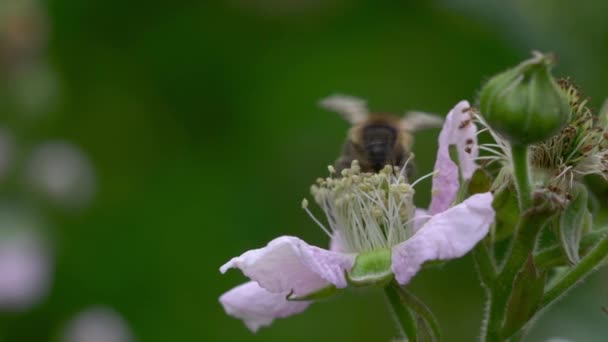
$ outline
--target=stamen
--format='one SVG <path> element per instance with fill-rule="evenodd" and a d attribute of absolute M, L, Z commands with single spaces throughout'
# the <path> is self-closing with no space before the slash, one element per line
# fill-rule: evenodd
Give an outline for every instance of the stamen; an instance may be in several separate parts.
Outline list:
<path fill-rule="evenodd" d="M 437 172 L 438 171 L 434 171 L 432 172 L 427 174 L 419 178 L 410 185 L 412 188 L 416 185 L 423 180 L 424 180 L 435 175 Z"/>
<path fill-rule="evenodd" d="M 303 199 L 302 203 L 302 207 L 311 219 L 328 235 L 328 237 L 332 238 L 332 235 L 326 227 L 316 218 L 308 208 L 308 203 L 307 199 Z"/>
<path fill-rule="evenodd" d="M 403 177 L 404 175 L 404 173 L 407 167 L 409 162 L 415 157 L 415 155 L 412 151 L 409 156 L 405 162 L 400 172 L 400 175 L 398 176 Z"/>
<path fill-rule="evenodd" d="M 351 168 L 343 169 L 341 178 L 329 178 L 311 186 L 311 191 L 316 201 L 325 213 L 331 229 L 328 229 L 316 219 L 308 209 L 308 201 L 303 201 L 302 206 L 310 217 L 331 237 L 336 232 L 340 233 L 346 249 L 355 252 L 373 251 L 378 249 L 391 247 L 407 239 L 413 233 L 407 219 L 414 215 L 414 207 L 412 199 L 414 192 L 412 185 L 408 184 L 404 176 L 405 165 L 399 175 L 395 175 L 395 169 L 389 165 L 378 173 L 361 173 L 358 162 L 352 162 Z M 432 175 L 432 173 L 418 180 L 419 181 Z M 411 155 L 406 164 L 411 160 Z"/>

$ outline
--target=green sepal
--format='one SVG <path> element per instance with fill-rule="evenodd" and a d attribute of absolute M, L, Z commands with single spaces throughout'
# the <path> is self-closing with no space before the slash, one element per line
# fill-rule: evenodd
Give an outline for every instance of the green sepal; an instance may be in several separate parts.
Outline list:
<path fill-rule="evenodd" d="M 406 288 L 393 281 L 385 289 L 396 314 L 400 312 L 403 314 L 397 317 L 402 324 L 403 329 L 409 339 L 418 342 L 437 342 L 441 340 L 441 334 L 438 322 L 431 310 L 419 299 Z"/>
<path fill-rule="evenodd" d="M 302 296 L 298 296 L 292 293 L 288 294 L 286 298 L 289 301 L 306 301 L 319 300 L 327 298 L 335 295 L 339 291 L 334 285 L 330 285 L 325 287 L 311 293 Z"/>
<path fill-rule="evenodd" d="M 391 262 L 392 254 L 390 249 L 382 249 L 377 251 L 362 253 L 356 256 L 355 262 L 351 270 L 347 272 L 347 278 L 350 284 L 357 286 L 384 286 L 394 278 L 391 268 Z"/>
<path fill-rule="evenodd" d="M 537 253 L 534 258 L 536 262 L 536 266 L 540 269 L 543 270 L 569 265 L 569 260 L 565 257 L 561 243 L 557 243 L 544 249 Z M 579 248 L 579 254 L 582 256 L 586 255 L 594 246 L 608 235 L 608 228 L 604 228 L 597 230 L 593 230 L 582 236 Z M 591 215 L 587 215 L 585 226 L 587 222 L 591 223 Z"/>
<path fill-rule="evenodd" d="M 590 214 L 588 208 L 588 195 L 586 187 L 580 184 L 574 188 L 574 196 L 566 208 L 561 214 L 559 220 L 559 236 L 562 247 L 568 259 L 573 264 L 580 262 L 579 248 L 582 235 L 585 229 L 585 224 L 586 220 L 590 224 L 588 217 Z"/>
<path fill-rule="evenodd" d="M 518 273 L 513 284 L 513 288 L 508 300 L 505 321 L 502 331 L 504 337 L 508 337 L 515 333 L 520 329 L 532 318 L 539 308 L 543 297 L 546 274 L 545 272 L 539 272 L 536 267 L 531 253 L 522 269 Z"/>

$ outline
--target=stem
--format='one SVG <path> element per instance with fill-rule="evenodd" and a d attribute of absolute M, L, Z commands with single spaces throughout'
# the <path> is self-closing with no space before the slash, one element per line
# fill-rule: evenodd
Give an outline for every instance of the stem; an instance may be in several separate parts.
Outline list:
<path fill-rule="evenodd" d="M 600 242 L 575 266 L 560 280 L 546 292 L 540 308 L 544 308 L 551 304 L 559 298 L 581 280 L 587 276 L 605 259 L 608 254 L 608 238 L 605 238 Z"/>
<path fill-rule="evenodd" d="M 529 172 L 528 151 L 528 147 L 525 145 L 512 145 L 511 150 L 515 184 L 518 190 L 520 211 L 522 213 L 532 205 L 532 195 Z"/>
<path fill-rule="evenodd" d="M 515 234 L 513 244 L 506 262 L 499 276 L 499 282 L 512 280 L 534 250 L 537 238 L 543 226 L 553 213 L 540 210 L 539 212 L 533 209 L 525 214 L 521 219 Z"/>
<path fill-rule="evenodd" d="M 489 304 L 488 313 L 483 330 L 485 334 L 483 341 L 490 342 L 499 342 L 503 341 L 500 331 L 502 327 L 504 312 L 506 309 L 506 305 L 508 298 L 508 294 L 505 296 L 498 293 L 497 289 L 494 287 L 490 288 L 488 302 Z"/>
<path fill-rule="evenodd" d="M 401 331 L 409 341 L 417 341 L 417 329 L 415 317 L 412 314 L 407 306 L 402 302 L 398 286 L 394 286 L 392 282 L 390 286 L 385 287 L 385 292 L 391 307 L 393 315 L 401 330 Z"/>
<path fill-rule="evenodd" d="M 517 274 L 521 269 L 528 257 L 533 251 L 540 230 L 553 213 L 542 208 L 524 208 L 523 212 L 525 213 L 521 218 L 515 233 L 513 244 L 506 262 L 492 286 L 490 288 L 490 295 L 489 314 L 486 322 L 485 337 L 485 341 L 502 341 L 510 336 L 502 336 L 502 329 L 506 309 L 510 296 L 514 280 Z"/>

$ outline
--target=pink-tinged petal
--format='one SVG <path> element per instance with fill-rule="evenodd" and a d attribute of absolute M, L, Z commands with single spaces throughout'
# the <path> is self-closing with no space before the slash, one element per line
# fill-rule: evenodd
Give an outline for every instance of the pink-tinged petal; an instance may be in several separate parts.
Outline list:
<path fill-rule="evenodd" d="M 454 109 L 447 116 L 439 136 L 439 145 L 434 169 L 435 173 L 432 182 L 432 198 L 429 211 L 432 215 L 443 211 L 450 207 L 452 203 L 456 198 L 459 186 L 459 179 L 458 166 L 451 160 L 449 149 L 451 142 L 452 127 L 454 126 Z"/>
<path fill-rule="evenodd" d="M 433 177 L 432 194 L 432 199 L 429 211 L 432 214 L 437 214 L 449 208 L 456 198 L 459 187 L 459 174 L 458 167 L 451 159 L 449 149 L 450 145 L 455 145 L 457 152 L 462 176 L 464 180 L 469 180 L 477 167 L 475 159 L 478 155 L 477 137 L 476 136 L 477 130 L 469 112 L 470 106 L 467 101 L 461 101 L 450 111 L 446 117 L 444 124 L 439 136 L 439 144 L 435 168 L 436 175 Z"/>
<path fill-rule="evenodd" d="M 247 252 L 238 257 L 234 258 L 220 268 L 222 274 L 230 268 L 239 268 L 247 276 L 253 280 L 258 282 L 260 286 L 273 293 L 292 293 L 297 296 L 304 296 L 332 284 L 339 288 L 347 287 L 345 272 L 351 269 L 356 255 L 334 252 L 309 245 L 297 237 L 284 236 L 273 240 L 265 247 Z"/>
<path fill-rule="evenodd" d="M 479 155 L 479 150 L 477 140 L 477 128 L 472 120 L 472 116 L 470 112 L 470 104 L 466 101 L 461 101 L 453 110 L 454 119 L 452 129 L 451 144 L 456 145 L 456 147 L 461 175 L 464 180 L 470 180 L 478 166 L 475 160 Z"/>
<path fill-rule="evenodd" d="M 333 252 L 346 253 L 348 253 L 343 241 L 343 239 L 339 232 L 340 231 L 335 231 L 330 241 L 330 246 L 329 250 Z"/>
<path fill-rule="evenodd" d="M 393 248 L 392 259 L 392 269 L 398 282 L 403 285 L 407 284 L 419 270 L 424 262 L 434 260 L 447 260 L 463 256 L 469 251 L 482 239 L 487 235 L 490 226 L 494 219 L 495 213 L 492 207 L 492 194 L 488 192 L 471 196 L 463 202 L 443 212 L 432 217 L 417 233 L 407 240 Z"/>
<path fill-rule="evenodd" d="M 289 293 L 272 293 L 259 286 L 256 282 L 251 281 L 234 288 L 222 295 L 219 300 L 228 315 L 241 319 L 251 331 L 255 332 L 261 327 L 270 325 L 275 318 L 284 318 L 302 312 L 309 306 L 311 302 L 303 301 L 289 301 L 285 298 Z"/>
<path fill-rule="evenodd" d="M 415 211 L 413 223 L 413 232 L 415 233 L 431 218 L 431 215 L 429 215 L 428 211 L 420 208 L 416 208 Z"/>

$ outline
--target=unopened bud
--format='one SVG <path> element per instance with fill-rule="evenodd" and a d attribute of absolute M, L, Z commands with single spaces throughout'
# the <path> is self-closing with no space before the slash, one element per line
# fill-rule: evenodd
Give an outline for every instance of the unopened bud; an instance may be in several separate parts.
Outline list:
<path fill-rule="evenodd" d="M 567 122 L 570 111 L 569 105 L 566 97 L 560 89 L 550 73 L 553 58 L 536 52 L 533 58 L 527 60 L 515 67 L 499 74 L 491 78 L 482 89 L 480 93 L 480 105 L 481 113 L 490 126 L 514 144 L 526 145 L 545 140 L 556 134 Z"/>

